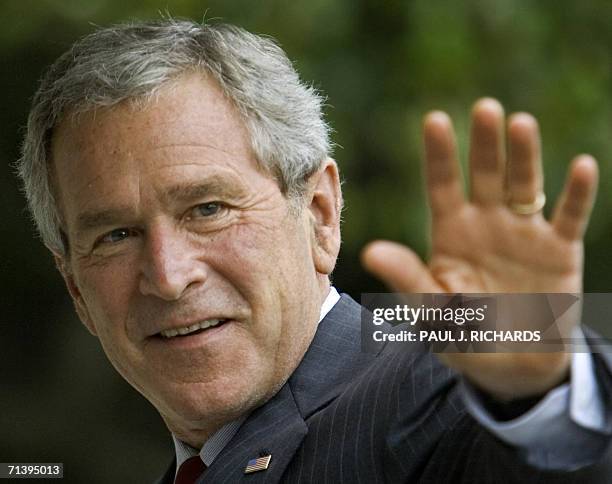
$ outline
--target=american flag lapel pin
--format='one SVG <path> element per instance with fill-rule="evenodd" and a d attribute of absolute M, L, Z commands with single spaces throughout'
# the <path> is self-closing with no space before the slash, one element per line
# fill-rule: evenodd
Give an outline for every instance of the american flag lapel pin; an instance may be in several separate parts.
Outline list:
<path fill-rule="evenodd" d="M 268 469 L 271 459 L 272 455 L 269 454 L 264 456 L 259 457 L 249 460 L 244 471 L 244 474 L 248 474 Z"/>

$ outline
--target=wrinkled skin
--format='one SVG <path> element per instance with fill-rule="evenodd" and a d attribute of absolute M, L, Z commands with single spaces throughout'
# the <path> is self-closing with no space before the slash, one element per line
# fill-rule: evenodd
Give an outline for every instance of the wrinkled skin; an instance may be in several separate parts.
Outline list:
<path fill-rule="evenodd" d="M 54 176 L 70 249 L 68 256 L 55 255 L 81 320 L 99 340 L 116 370 L 157 408 L 173 434 L 198 448 L 215 429 L 269 400 L 295 369 L 314 335 L 322 303 L 329 290 L 329 277 L 339 250 L 339 213 L 341 202 L 337 166 L 328 159 L 311 178 L 299 210 L 281 193 L 277 181 L 257 165 L 243 122 L 214 82 L 195 73 L 163 88 L 154 100 L 141 107 L 129 103 L 64 120 L 53 139 Z M 228 321 L 192 335 L 166 338 L 160 332 L 185 327 L 210 318 Z"/>

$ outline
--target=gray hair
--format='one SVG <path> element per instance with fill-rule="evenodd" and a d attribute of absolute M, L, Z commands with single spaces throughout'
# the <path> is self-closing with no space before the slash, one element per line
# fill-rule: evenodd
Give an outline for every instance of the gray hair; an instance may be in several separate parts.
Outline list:
<path fill-rule="evenodd" d="M 261 168 L 275 176 L 283 193 L 292 199 L 302 194 L 308 177 L 317 170 L 330 151 L 329 128 L 322 114 L 323 98 L 314 88 L 303 83 L 282 49 L 270 38 L 255 35 L 235 26 L 224 24 L 200 24 L 186 20 L 163 19 L 156 21 L 121 24 L 99 30 L 79 40 L 48 69 L 33 100 L 18 168 L 33 219 L 45 244 L 61 254 L 66 254 L 68 247 L 61 226 L 61 216 L 53 190 L 50 148 L 53 131 L 63 116 L 113 106 L 125 100 L 149 99 L 163 84 L 191 71 L 205 72 L 211 75 L 240 112 L 250 136 L 254 153 Z"/>

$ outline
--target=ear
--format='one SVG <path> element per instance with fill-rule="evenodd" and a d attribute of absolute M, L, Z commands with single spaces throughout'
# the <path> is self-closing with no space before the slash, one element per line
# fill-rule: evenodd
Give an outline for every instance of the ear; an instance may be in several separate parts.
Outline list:
<path fill-rule="evenodd" d="M 323 163 L 321 167 L 310 179 L 310 203 L 308 207 L 314 235 L 312 246 L 313 258 L 317 272 L 328 275 L 333 271 L 340 248 L 340 223 L 342 204 L 342 196 L 338 168 L 334 160 L 328 158 Z"/>
<path fill-rule="evenodd" d="M 56 265 L 64 280 L 69 293 L 73 301 L 77 314 L 84 325 L 92 335 L 97 336 L 97 334 L 88 310 L 81 293 L 73 277 L 69 262 L 65 255 L 60 254 L 50 248 L 49 249 L 53 254 Z"/>

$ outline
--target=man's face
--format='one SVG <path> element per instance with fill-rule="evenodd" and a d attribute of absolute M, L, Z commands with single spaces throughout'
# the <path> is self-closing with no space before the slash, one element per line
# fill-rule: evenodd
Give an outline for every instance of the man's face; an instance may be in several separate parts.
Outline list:
<path fill-rule="evenodd" d="M 125 378 L 157 407 L 171 429 L 188 441 L 190 431 L 211 429 L 267 400 L 294 370 L 313 336 L 326 285 L 326 271 L 317 256 L 313 217 L 309 204 L 296 216 L 273 178 L 258 169 L 243 122 L 214 82 L 193 74 L 166 88 L 145 109 L 124 105 L 64 121 L 55 134 L 52 153 L 60 204 L 70 245 L 70 255 L 59 262 L 81 319 L 100 340 L 110 361 Z"/>

